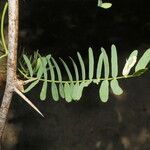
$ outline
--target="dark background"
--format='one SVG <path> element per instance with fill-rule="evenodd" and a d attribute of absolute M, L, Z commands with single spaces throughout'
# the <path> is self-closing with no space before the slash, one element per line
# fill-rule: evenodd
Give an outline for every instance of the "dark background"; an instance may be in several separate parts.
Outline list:
<path fill-rule="evenodd" d="M 15 150 L 101 150 L 150 150 L 150 79 L 149 81 L 150 72 L 148 71 L 145 75 L 139 78 L 121 81 L 120 84 L 124 91 L 122 96 L 116 97 L 110 93 L 110 97 L 108 103 L 104 104 L 99 100 L 98 93 L 98 89 L 95 85 L 91 86 L 85 90 L 81 100 L 77 103 L 73 102 L 68 104 L 63 99 L 55 103 L 50 97 L 42 103 L 39 99 L 40 86 L 27 95 L 45 115 L 44 119 L 34 112 L 28 105 L 16 96 L 15 96 L 12 104 L 10 113 L 13 113 L 9 120 L 9 125 L 13 124 L 21 132 L 15 132 L 19 143 L 15 146 Z M 88 47 L 92 47 L 96 57 L 100 52 L 100 47 L 105 47 L 109 55 L 110 47 L 113 42 L 117 47 L 119 55 L 119 65 L 123 66 L 127 57 L 132 50 L 139 49 L 140 56 L 150 45 L 150 5 L 148 0 L 116 0 L 108 1 L 113 3 L 113 7 L 107 10 L 97 7 L 97 0 L 22 0 L 20 3 L 20 32 L 19 49 L 20 53 L 24 49 L 30 53 L 38 49 L 42 55 L 50 53 L 56 58 L 61 57 L 67 60 L 68 56 L 74 57 L 79 50 L 86 61 L 87 57 L 87 51 Z"/>

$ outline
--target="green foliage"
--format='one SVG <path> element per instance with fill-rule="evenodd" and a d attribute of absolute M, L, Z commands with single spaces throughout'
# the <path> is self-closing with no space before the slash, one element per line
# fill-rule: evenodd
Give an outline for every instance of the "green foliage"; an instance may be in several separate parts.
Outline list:
<path fill-rule="evenodd" d="M 43 57 L 36 51 L 33 56 L 28 56 L 27 54 L 23 53 L 22 59 L 19 62 L 19 66 L 18 70 L 24 81 L 25 85 L 24 93 L 31 91 L 37 84 L 42 83 L 40 95 L 40 100 L 45 100 L 47 96 L 47 92 L 50 86 L 51 94 L 52 98 L 57 102 L 60 98 L 64 98 L 67 102 L 71 102 L 72 100 L 77 101 L 81 98 L 84 88 L 88 86 L 92 83 L 101 84 L 99 90 L 99 96 L 102 102 L 107 102 L 109 98 L 109 84 L 114 94 L 119 95 L 123 93 L 123 91 L 119 85 L 118 79 L 135 77 L 139 76 L 146 72 L 148 63 L 150 62 L 150 49 L 146 50 L 142 57 L 141 57 L 137 63 L 138 50 L 134 50 L 129 56 L 126 62 L 122 71 L 122 76 L 118 76 L 118 61 L 117 50 L 114 44 L 111 47 L 111 65 L 109 62 L 108 56 L 105 49 L 101 47 L 101 51 L 97 64 L 94 57 L 92 48 L 89 48 L 88 53 L 89 62 L 88 67 L 88 72 L 85 68 L 85 64 L 81 55 L 78 51 L 77 54 L 78 59 L 80 66 L 79 68 L 75 61 L 70 57 L 74 70 L 75 76 L 74 80 L 71 70 L 72 71 L 64 60 L 60 58 L 60 61 L 63 65 L 66 71 L 68 77 L 68 81 L 63 79 L 61 70 L 56 60 L 50 55 Z M 1 20 L 1 38 L 0 43 L 2 47 L 2 50 L 0 50 L 0 59 L 7 56 L 8 52 L 6 42 L 4 35 L 4 21 L 8 5 L 8 3 L 6 3 L 3 10 Z M 105 9 L 111 8 L 112 4 L 107 2 L 103 3 L 102 0 L 98 0 L 98 6 Z M 134 73 L 130 74 L 132 68 L 133 68 L 137 62 L 135 69 Z M 95 63 L 98 65 L 94 68 Z M 81 73 L 80 73 L 79 69 L 80 67 Z"/>
<path fill-rule="evenodd" d="M 94 68 L 94 62 L 96 61 L 94 57 L 92 48 L 89 48 L 88 52 L 89 60 L 89 65 L 87 72 L 85 68 L 85 64 L 81 55 L 78 51 L 77 55 L 80 66 L 78 67 L 74 60 L 70 56 L 70 61 L 72 62 L 72 66 L 74 69 L 75 79 L 69 67 L 64 60 L 60 58 L 60 61 L 63 65 L 66 71 L 69 80 L 65 80 L 63 79 L 61 70 L 58 63 L 56 61 L 51 55 L 49 55 L 42 57 L 38 52 L 34 53 L 33 57 L 24 54 L 20 62 L 20 68 L 18 69 L 25 81 L 29 81 L 26 87 L 24 92 L 28 92 L 40 82 L 43 83 L 40 94 L 40 99 L 45 100 L 47 96 L 47 90 L 49 90 L 49 86 L 50 84 L 51 94 L 53 99 L 57 102 L 60 98 L 65 98 L 66 102 L 71 102 L 72 100 L 76 101 L 80 99 L 82 95 L 84 88 L 88 86 L 92 83 L 101 84 L 99 90 L 99 96 L 102 102 L 107 102 L 109 98 L 109 84 L 112 90 L 115 95 L 119 95 L 123 93 L 123 91 L 119 85 L 118 79 L 129 78 L 139 76 L 143 74 L 147 70 L 146 66 L 147 66 L 150 60 L 150 49 L 146 50 L 146 51 L 140 59 L 137 64 L 135 68 L 135 72 L 129 75 L 132 67 L 136 64 L 138 51 L 134 50 L 129 56 L 126 62 L 122 72 L 123 76 L 118 76 L 118 59 L 116 46 L 112 44 L 111 49 L 111 64 L 109 62 L 108 56 L 105 49 L 101 47 L 101 53 L 100 53 L 96 68 Z M 81 75 L 78 71 L 81 66 Z M 112 67 L 110 71 L 110 66 Z M 86 77 L 86 72 L 88 73 Z"/>
<path fill-rule="evenodd" d="M 149 62 L 150 56 L 150 49 L 148 49 L 143 55 L 137 64 L 135 68 L 135 72 L 139 71 L 137 70 L 145 69 L 145 68 Z"/>
<path fill-rule="evenodd" d="M 98 0 L 98 2 L 97 6 L 102 8 L 105 9 L 109 9 L 112 5 L 112 3 L 104 2 L 103 4 L 102 0 Z"/>

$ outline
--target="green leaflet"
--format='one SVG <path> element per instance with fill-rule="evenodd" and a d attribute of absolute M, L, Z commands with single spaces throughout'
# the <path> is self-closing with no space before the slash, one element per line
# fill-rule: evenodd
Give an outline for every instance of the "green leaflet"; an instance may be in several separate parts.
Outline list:
<path fill-rule="evenodd" d="M 40 98 L 41 100 L 45 100 L 46 99 L 47 91 L 47 81 L 46 79 L 43 83 L 43 84 L 40 94 Z"/>
<path fill-rule="evenodd" d="M 19 64 L 21 68 L 19 69 L 22 70 L 26 75 L 27 73 L 27 71 L 21 61 L 19 61 Z"/>
<path fill-rule="evenodd" d="M 70 85 L 66 82 L 64 86 L 64 90 L 65 98 L 67 102 L 71 102 L 72 101 L 71 92 Z"/>
<path fill-rule="evenodd" d="M 131 75 L 135 76 L 133 77 L 140 76 L 146 72 L 148 68 L 143 68 L 145 69 L 141 69 Z"/>
<path fill-rule="evenodd" d="M 59 82 L 60 81 L 62 81 L 62 77 L 60 69 L 57 63 L 53 57 L 51 57 L 52 60 L 57 72 Z"/>
<path fill-rule="evenodd" d="M 8 50 L 5 37 L 4 32 L 5 31 L 4 26 L 6 14 L 8 7 L 8 2 L 5 2 L 4 9 L 3 7 L 1 18 L 0 29 L 1 27 L 0 31 L 1 30 L 0 32 L 1 36 L 1 45 L 4 51 L 4 53 L 1 57 L 0 55 L 0 59 L 6 56 L 7 56 Z"/>
<path fill-rule="evenodd" d="M 79 87 L 76 94 L 77 94 L 76 100 L 79 100 L 81 98 L 84 86 L 84 84 L 82 83 L 78 85 L 80 86 Z"/>
<path fill-rule="evenodd" d="M 77 82 L 79 79 L 79 74 L 77 66 L 73 59 L 70 57 L 71 61 L 72 61 L 75 72 L 76 80 Z"/>
<path fill-rule="evenodd" d="M 69 68 L 65 62 L 63 62 L 65 61 L 60 58 L 61 61 L 65 68 L 68 75 L 70 81 L 73 81 L 73 77 L 72 76 Z"/>
<path fill-rule="evenodd" d="M 112 3 L 102 3 L 100 7 L 105 9 L 109 9 L 112 5 Z"/>
<path fill-rule="evenodd" d="M 37 73 L 37 78 L 40 79 L 43 74 L 43 67 L 41 63 Z"/>
<path fill-rule="evenodd" d="M 57 86 L 53 81 L 51 84 L 51 90 L 52 96 L 55 101 L 58 101 L 59 99 L 58 91 Z"/>
<path fill-rule="evenodd" d="M 80 87 L 79 86 L 79 82 L 76 82 L 76 83 L 73 88 L 72 95 L 73 100 L 78 100 L 78 96 L 79 98 L 78 93 L 77 91 L 78 91 Z"/>
<path fill-rule="evenodd" d="M 112 45 L 111 48 L 111 66 L 112 76 L 113 78 L 117 77 L 118 73 L 118 60 L 117 51 L 115 45 Z"/>
<path fill-rule="evenodd" d="M 103 53 L 101 53 L 99 57 L 98 64 L 97 65 L 96 78 L 99 79 L 101 78 L 102 67 L 103 61 Z"/>
<path fill-rule="evenodd" d="M 50 59 L 47 59 L 50 71 L 51 76 L 51 80 L 54 81 L 55 81 L 55 75 L 53 67 L 51 63 Z"/>
<path fill-rule="evenodd" d="M 89 79 L 91 80 L 93 78 L 94 70 L 94 59 L 93 52 L 92 48 L 89 48 L 88 53 L 89 51 Z"/>
<path fill-rule="evenodd" d="M 77 52 L 77 54 L 81 68 L 82 76 L 82 80 L 85 80 L 86 77 L 85 72 L 85 66 L 82 58 L 79 52 Z"/>
<path fill-rule="evenodd" d="M 37 78 L 40 79 L 41 79 L 42 76 L 44 72 L 45 71 L 47 70 L 45 69 L 47 64 L 46 58 L 42 57 L 40 57 L 41 63 L 38 65 L 40 65 L 37 73 Z"/>
<path fill-rule="evenodd" d="M 41 100 L 45 100 L 46 99 L 47 91 L 47 68 L 46 70 L 47 61 L 45 57 L 43 58 L 42 56 L 41 60 L 42 59 L 43 68 L 44 76 L 44 80 L 43 85 L 41 90 L 40 97 Z"/>
<path fill-rule="evenodd" d="M 109 95 L 109 84 L 108 80 L 103 80 L 105 81 L 102 81 L 99 91 L 99 95 L 102 102 L 107 102 Z"/>
<path fill-rule="evenodd" d="M 98 0 L 98 2 L 97 6 L 101 7 L 102 8 L 107 9 L 111 7 L 112 5 L 112 3 L 108 3 L 108 2 L 103 3 L 102 0 Z"/>
<path fill-rule="evenodd" d="M 130 54 L 128 59 L 131 57 L 136 56 L 136 58 L 138 54 L 138 50 L 135 50 Z"/>
<path fill-rule="evenodd" d="M 33 75 L 33 71 L 31 63 L 29 59 L 26 55 L 23 55 L 24 60 L 28 68 L 30 76 L 31 78 Z"/>
<path fill-rule="evenodd" d="M 40 67 L 41 63 L 41 59 L 39 58 L 37 58 L 36 66 L 35 67 L 34 72 L 37 72 Z"/>
<path fill-rule="evenodd" d="M 39 80 L 37 80 L 33 81 L 25 90 L 24 93 L 26 93 L 36 86 L 39 82 Z"/>
<path fill-rule="evenodd" d="M 59 93 L 62 98 L 65 98 L 64 89 L 63 84 L 61 82 L 59 85 Z"/>
<path fill-rule="evenodd" d="M 104 62 L 104 77 L 107 79 L 109 76 L 109 62 L 107 54 L 104 48 L 101 48 L 102 54 L 103 52 Z"/>
<path fill-rule="evenodd" d="M 128 59 L 127 59 L 124 67 L 122 73 L 122 75 L 126 77 L 130 72 L 130 71 L 135 64 L 136 63 L 138 51 L 136 50 L 134 50 L 130 55 Z"/>
<path fill-rule="evenodd" d="M 117 80 L 115 79 L 113 79 L 110 83 L 111 88 L 114 94 L 116 95 L 120 95 L 124 92 L 123 91 L 119 85 Z"/>
<path fill-rule="evenodd" d="M 145 68 L 148 64 L 150 61 L 150 49 L 147 49 L 144 53 L 143 55 L 138 62 L 135 68 L 135 72 L 142 69 L 146 69 Z"/>

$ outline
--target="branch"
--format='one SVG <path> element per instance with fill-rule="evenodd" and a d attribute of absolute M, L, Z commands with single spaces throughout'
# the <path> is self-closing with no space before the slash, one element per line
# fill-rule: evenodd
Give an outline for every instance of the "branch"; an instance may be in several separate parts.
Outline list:
<path fill-rule="evenodd" d="M 8 30 L 8 50 L 7 67 L 7 73 L 6 86 L 0 110 L 0 115 L 1 113 L 0 120 L 0 137 L 1 139 L 2 135 L 6 120 L 8 112 L 12 98 L 12 97 L 14 90 L 14 86 L 17 78 L 16 75 L 17 56 L 18 36 L 18 0 L 8 0 L 8 7 L 9 5 L 8 12 L 8 23 L 9 21 Z"/>

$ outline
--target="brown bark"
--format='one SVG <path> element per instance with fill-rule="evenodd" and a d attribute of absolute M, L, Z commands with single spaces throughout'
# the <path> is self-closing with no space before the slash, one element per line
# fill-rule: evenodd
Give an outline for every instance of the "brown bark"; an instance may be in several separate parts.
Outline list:
<path fill-rule="evenodd" d="M 8 112 L 12 98 L 17 79 L 16 72 L 17 59 L 17 55 L 18 37 L 18 0 L 8 0 L 8 18 L 9 22 L 8 29 L 8 50 L 7 67 L 7 73 L 6 86 L 4 94 L 1 105 L 0 110 L 0 140 L 1 140 L 7 117 Z"/>

